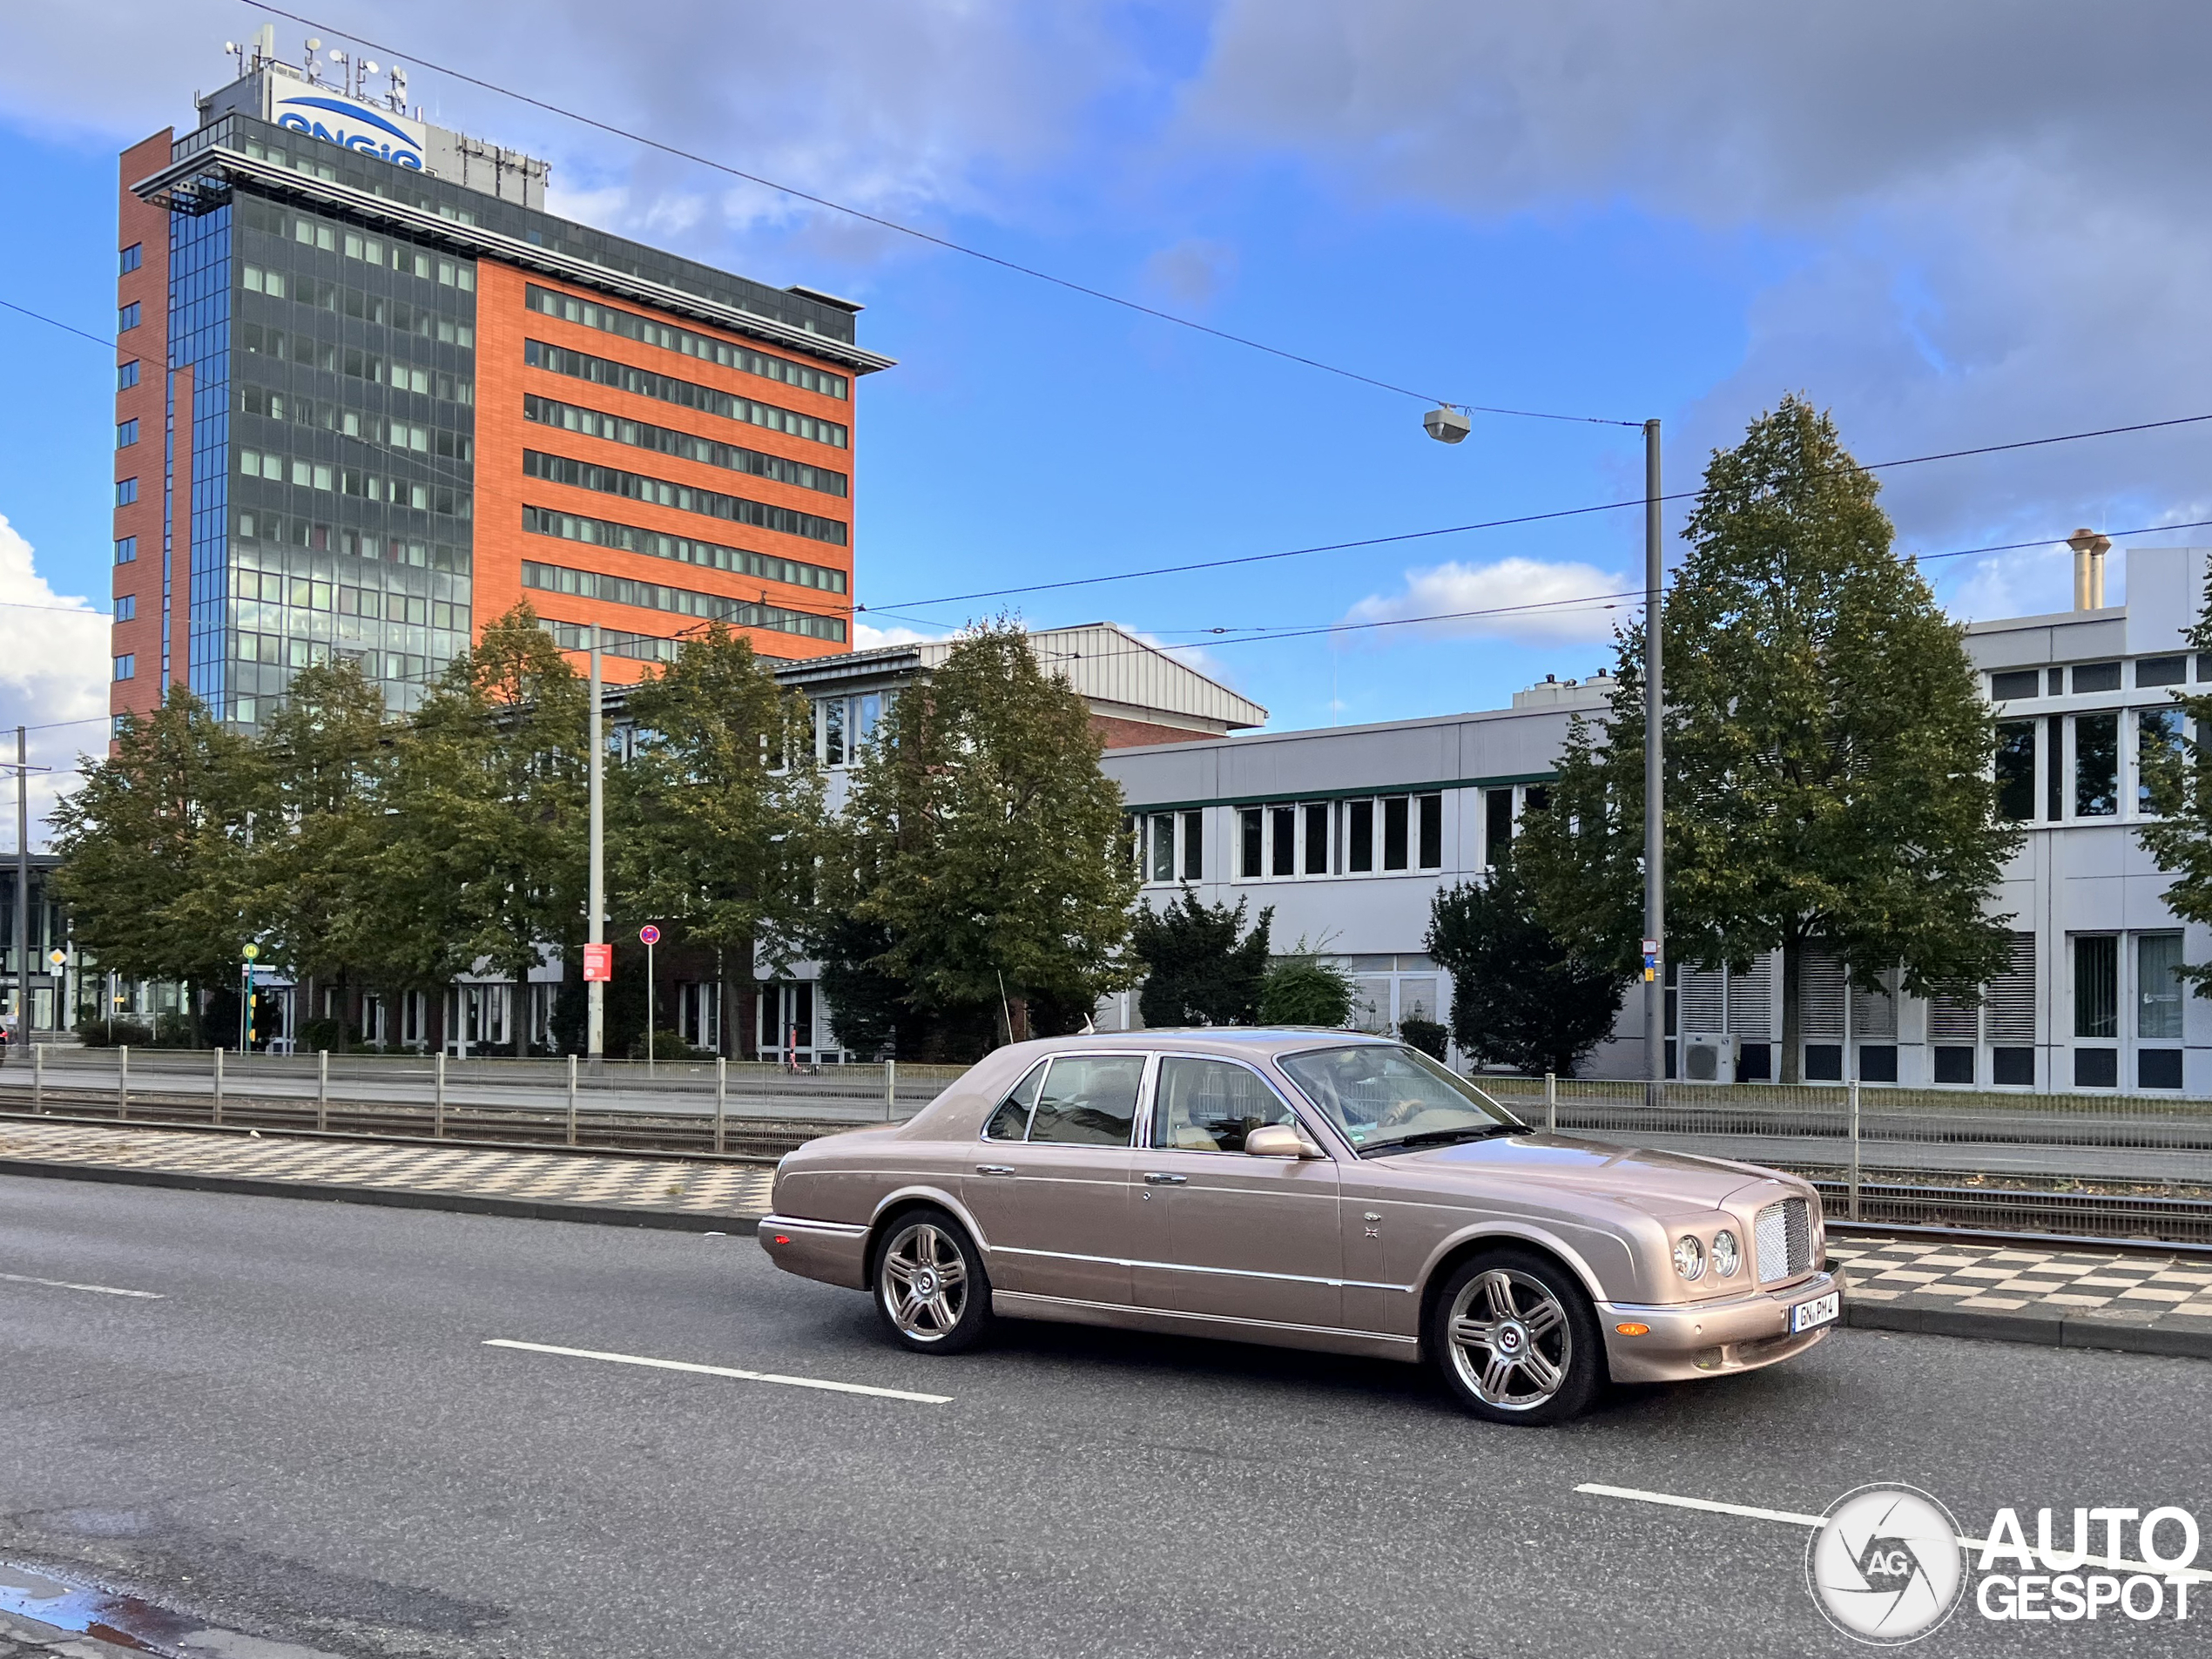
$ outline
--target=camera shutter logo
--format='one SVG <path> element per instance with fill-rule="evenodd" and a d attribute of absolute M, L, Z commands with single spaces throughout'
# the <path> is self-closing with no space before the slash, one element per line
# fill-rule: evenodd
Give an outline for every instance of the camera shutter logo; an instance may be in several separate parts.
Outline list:
<path fill-rule="evenodd" d="M 1956 1522 L 1938 1500 L 1915 1488 L 1892 1484 L 1861 1487 L 1832 1504 L 1807 1547 L 1806 1569 L 1809 1590 L 1830 1622 L 1855 1639 L 1879 1645 L 1900 1645 L 1917 1640 L 1939 1627 L 1955 1609 L 1966 1588 L 1966 1569 Z"/>

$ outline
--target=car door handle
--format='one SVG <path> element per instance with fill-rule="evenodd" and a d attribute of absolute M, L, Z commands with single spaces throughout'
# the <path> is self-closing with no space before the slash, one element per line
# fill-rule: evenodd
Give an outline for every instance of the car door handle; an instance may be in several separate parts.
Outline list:
<path fill-rule="evenodd" d="M 1185 1176 L 1179 1174 L 1153 1172 L 1145 1174 L 1144 1179 L 1149 1184 L 1186 1184 L 1189 1178 Z"/>
<path fill-rule="evenodd" d="M 978 1164 L 975 1170 L 979 1175 L 988 1176 L 1013 1176 L 1016 1172 L 1012 1166 L 992 1164 Z"/>

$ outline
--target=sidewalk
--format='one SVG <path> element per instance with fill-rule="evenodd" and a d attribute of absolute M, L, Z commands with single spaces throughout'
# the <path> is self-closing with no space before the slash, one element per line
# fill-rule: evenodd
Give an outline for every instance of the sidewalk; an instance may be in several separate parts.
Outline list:
<path fill-rule="evenodd" d="M 0 1123 L 0 1173 L 116 1181 L 151 1185 L 696 1231 L 714 1231 L 758 1219 L 767 1209 L 773 1168 L 765 1163 L 481 1149 L 422 1142 L 397 1143 L 186 1130 L 132 1129 L 13 1121 Z"/>
<path fill-rule="evenodd" d="M 475 1148 L 425 1142 L 392 1143 L 189 1130 L 119 1128 L 17 1120 L 0 1122 L 0 1172 L 690 1231 L 739 1231 L 767 1212 L 773 1170 L 765 1163 Z M 1845 1322 L 1854 1326 L 2041 1344 L 2212 1358 L 2212 1261 L 2150 1251 L 2134 1253 L 2006 1244 L 1966 1244 L 1858 1236 L 1830 1239 L 1830 1256 L 1846 1275 Z"/>

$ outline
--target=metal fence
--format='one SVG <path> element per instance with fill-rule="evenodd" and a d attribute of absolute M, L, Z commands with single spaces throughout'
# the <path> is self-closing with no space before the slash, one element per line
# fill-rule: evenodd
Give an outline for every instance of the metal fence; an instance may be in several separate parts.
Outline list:
<path fill-rule="evenodd" d="M 1821 1187 L 1831 1215 L 1844 1220 L 2212 1243 L 2212 1101 L 2134 1096 L 2046 1095 L 1847 1085 L 1667 1084 L 1655 1100 L 1644 1083 L 1482 1076 L 1478 1084 L 1529 1123 L 1643 1147 L 1730 1158 L 1803 1173 Z"/>

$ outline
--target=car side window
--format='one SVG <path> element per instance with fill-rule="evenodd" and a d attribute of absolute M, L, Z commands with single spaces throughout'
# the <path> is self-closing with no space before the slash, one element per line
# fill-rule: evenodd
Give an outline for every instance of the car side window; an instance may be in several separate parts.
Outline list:
<path fill-rule="evenodd" d="M 1122 1146 L 1130 1145 L 1145 1059 L 1142 1055 L 1062 1055 L 1053 1060 L 1030 1122 L 1030 1142 Z"/>
<path fill-rule="evenodd" d="M 984 1131 L 987 1138 L 1002 1141 L 1021 1141 L 1026 1136 L 1029 1120 L 1050 1061 L 1047 1060 L 1030 1069 L 988 1120 Z"/>
<path fill-rule="evenodd" d="M 1257 1073 L 1231 1061 L 1169 1055 L 1162 1060 L 1155 1092 L 1151 1136 L 1154 1148 L 1186 1150 L 1242 1152 L 1248 1132 L 1262 1125 L 1296 1123 L 1293 1111 Z"/>

